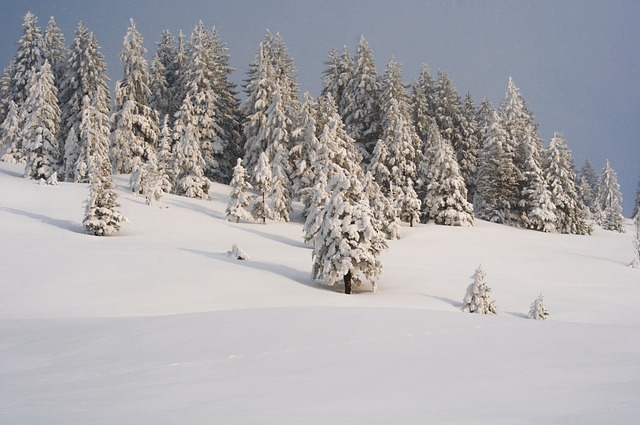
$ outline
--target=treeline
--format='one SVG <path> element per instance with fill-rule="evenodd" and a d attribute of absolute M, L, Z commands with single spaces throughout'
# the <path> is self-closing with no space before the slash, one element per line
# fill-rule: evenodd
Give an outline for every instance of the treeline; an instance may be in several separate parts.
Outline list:
<path fill-rule="evenodd" d="M 53 184 L 58 181 L 89 182 L 97 175 L 107 179 L 110 173 L 131 174 L 131 190 L 157 200 L 164 192 L 207 200 L 212 182 L 243 184 L 243 189 L 231 189 L 243 200 L 228 211 L 232 220 L 288 220 L 292 201 L 298 199 L 305 204 L 307 239 L 312 239 L 321 227 L 317 221 L 338 185 L 352 187 L 346 194 L 368 204 L 374 227 L 387 238 L 399 238 L 400 221 L 472 226 L 475 218 L 547 232 L 591 234 L 595 222 L 606 229 L 623 231 L 622 201 L 616 175 L 608 162 L 600 174 L 587 161 L 578 176 L 565 139 L 558 132 L 544 148 L 534 117 L 511 78 L 504 99 L 496 109 L 485 98 L 477 108 L 469 94 L 461 97 L 444 70 L 433 75 L 425 64 L 416 82 L 404 84 L 400 64 L 392 58 L 381 75 L 377 74 L 373 52 L 362 36 L 353 56 L 348 49 L 330 51 L 323 75 L 323 90 L 315 99 L 306 93 L 301 100 L 294 63 L 280 35 L 267 32 L 240 88 L 230 82 L 229 51 L 216 30 L 198 22 L 188 38 L 163 31 L 149 64 L 145 58 L 146 50 L 133 20 L 125 36 L 120 57 L 124 77 L 116 82 L 113 100 L 107 85 L 106 65 L 95 35 L 80 22 L 69 47 L 52 17 L 43 33 L 34 14 L 26 13 L 17 52 L 2 74 L 0 113 L 0 156 L 3 161 L 25 163 L 25 177 Z M 245 101 L 239 101 L 239 89 L 245 91 Z"/>

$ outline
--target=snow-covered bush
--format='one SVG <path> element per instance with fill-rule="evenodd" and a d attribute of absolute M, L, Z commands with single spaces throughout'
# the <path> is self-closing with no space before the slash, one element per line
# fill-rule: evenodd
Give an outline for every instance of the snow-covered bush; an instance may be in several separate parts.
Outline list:
<path fill-rule="evenodd" d="M 479 266 L 472 277 L 473 281 L 467 289 L 467 292 L 463 300 L 464 305 L 462 310 L 469 313 L 490 314 L 497 314 L 495 302 L 490 300 L 489 294 L 491 290 L 484 282 L 486 275 L 481 266 Z"/>
<path fill-rule="evenodd" d="M 249 258 L 240 248 L 237 244 L 233 244 L 232 249 L 232 250 L 227 252 L 227 255 L 238 260 L 248 260 Z"/>
<path fill-rule="evenodd" d="M 237 163 L 233 170 L 233 177 L 230 183 L 231 191 L 226 211 L 226 217 L 228 221 L 232 221 L 239 222 L 240 220 L 253 221 L 253 218 L 248 209 L 252 199 L 252 195 L 248 192 L 252 187 L 248 181 L 246 171 L 242 165 L 242 159 L 238 158 Z"/>
<path fill-rule="evenodd" d="M 546 309 L 544 305 L 543 295 L 541 293 L 534 301 L 531 306 L 528 316 L 530 319 L 541 320 L 545 320 L 548 318 L 549 314 Z"/>

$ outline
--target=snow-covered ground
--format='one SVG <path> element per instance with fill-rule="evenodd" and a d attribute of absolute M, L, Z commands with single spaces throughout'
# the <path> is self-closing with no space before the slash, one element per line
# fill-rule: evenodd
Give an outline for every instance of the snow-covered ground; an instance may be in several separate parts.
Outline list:
<path fill-rule="evenodd" d="M 21 167 L 0 162 L 0 424 L 279 424 L 636 424 L 640 415 L 640 271 L 625 266 L 633 259 L 632 235 L 597 230 L 593 236 L 550 235 L 477 221 L 473 229 L 427 225 L 403 229 L 403 239 L 392 242 L 382 259 L 386 270 L 375 294 L 366 287 L 349 296 L 310 281 L 311 250 L 301 242 L 301 223 L 235 224 L 223 220 L 229 187 L 215 184 L 212 202 L 165 196 L 161 206 L 146 206 L 143 199 L 128 192 L 126 177 L 116 177 L 122 212 L 131 220 L 116 237 L 85 236 L 80 225 L 88 185 L 64 183 L 50 188 L 21 178 Z M 500 314 L 489 316 L 461 313 L 461 302 L 474 271 L 481 263 Z M 541 292 L 551 316 L 547 322 L 526 319 L 531 304 Z M 251 259 L 239 262 L 226 255 L 235 242 Z"/>

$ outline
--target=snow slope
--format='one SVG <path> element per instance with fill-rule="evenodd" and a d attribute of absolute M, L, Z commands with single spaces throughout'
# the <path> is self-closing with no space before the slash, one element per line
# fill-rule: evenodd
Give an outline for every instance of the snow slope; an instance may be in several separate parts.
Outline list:
<path fill-rule="evenodd" d="M 631 233 L 621 234 L 599 230 L 592 236 L 549 235 L 478 221 L 473 229 L 425 225 L 403 229 L 403 239 L 392 242 L 382 259 L 386 269 L 375 294 L 364 287 L 354 296 L 310 282 L 311 250 L 301 242 L 301 223 L 236 224 L 224 221 L 228 187 L 215 184 L 212 202 L 166 195 L 161 206 L 150 207 L 126 190 L 127 177 L 116 176 L 122 211 L 131 221 L 117 237 L 102 238 L 85 235 L 80 224 L 88 185 L 64 183 L 50 188 L 21 178 L 21 167 L 0 162 L 0 424 L 460 424 L 635 424 L 640 416 L 640 313 L 635 303 L 640 297 L 640 272 L 625 266 L 633 257 Z M 497 317 L 460 313 L 461 302 L 474 270 L 481 263 L 499 311 Z M 551 320 L 542 322 L 525 319 L 529 306 L 543 292 Z M 248 261 L 233 260 L 226 254 L 235 242 L 251 257 Z"/>

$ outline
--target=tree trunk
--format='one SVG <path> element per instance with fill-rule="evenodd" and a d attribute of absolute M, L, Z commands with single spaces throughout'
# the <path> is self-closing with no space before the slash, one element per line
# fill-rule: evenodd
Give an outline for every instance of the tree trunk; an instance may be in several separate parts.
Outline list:
<path fill-rule="evenodd" d="M 263 224 L 266 224 L 266 194 L 264 189 L 262 192 L 263 211 Z"/>
<path fill-rule="evenodd" d="M 345 293 L 346 294 L 351 294 L 351 283 L 352 277 L 351 270 L 350 270 L 344 275 Z"/>

